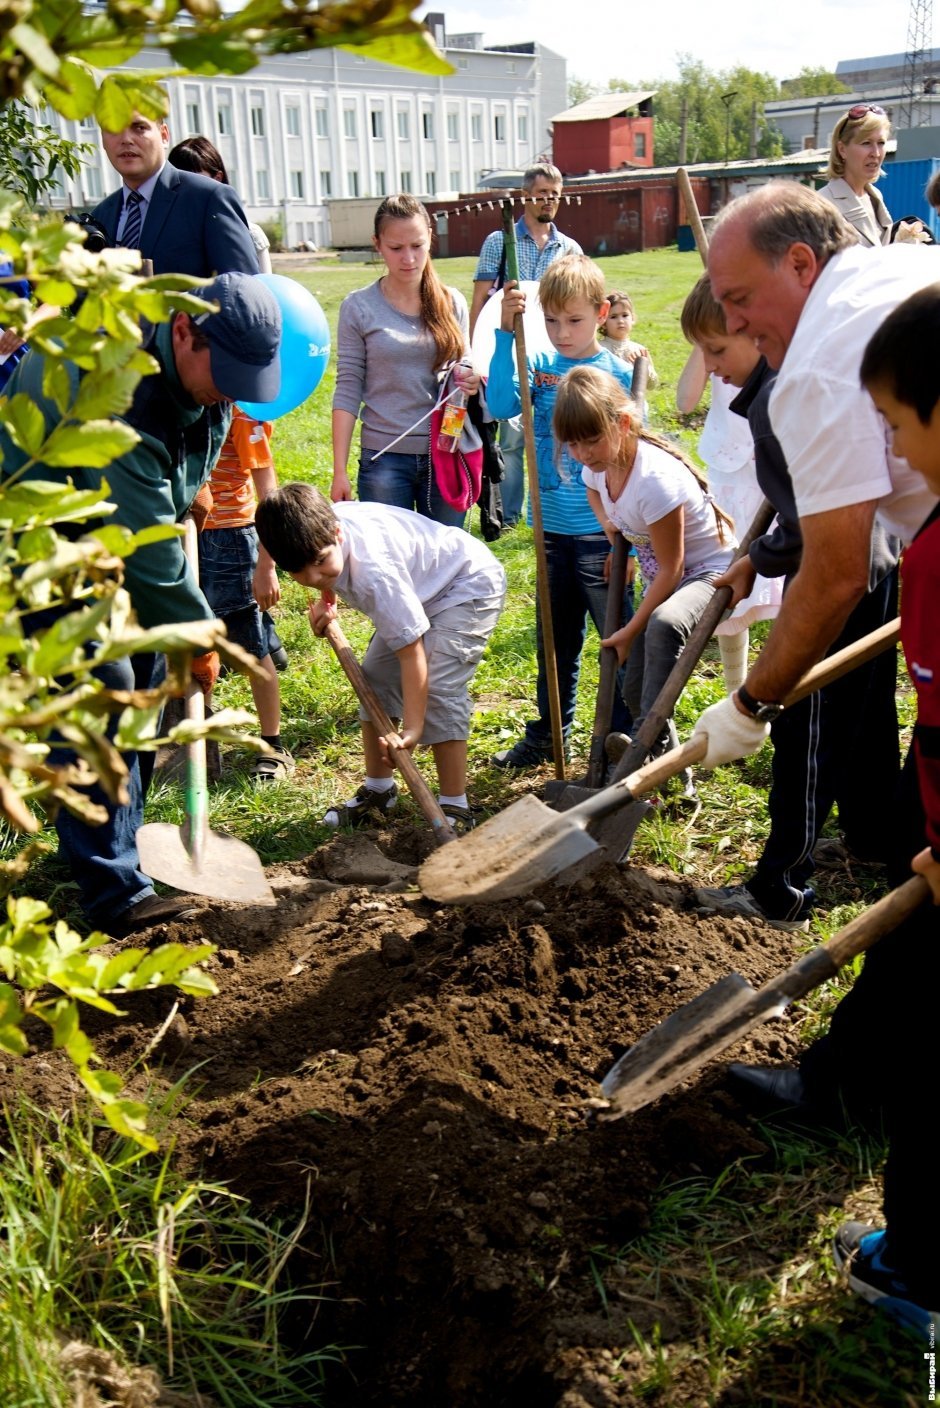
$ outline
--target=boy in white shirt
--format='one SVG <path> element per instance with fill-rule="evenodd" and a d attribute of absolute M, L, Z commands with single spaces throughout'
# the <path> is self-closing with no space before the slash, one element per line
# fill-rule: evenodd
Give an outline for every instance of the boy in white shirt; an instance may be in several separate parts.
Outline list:
<path fill-rule="evenodd" d="M 357 825 L 392 812 L 398 796 L 387 744 L 412 750 L 420 743 L 431 746 L 438 775 L 441 807 L 457 830 L 468 830 L 474 822 L 466 794 L 467 741 L 471 710 L 468 687 L 502 608 L 507 584 L 503 569 L 486 545 L 461 530 L 436 523 L 410 511 L 372 502 L 330 502 L 313 486 L 293 482 L 274 492 L 259 505 L 255 523 L 259 539 L 276 564 L 301 584 L 321 593 L 308 609 L 313 632 L 321 636 L 336 615 L 336 595 L 369 618 L 376 629 L 361 666 L 391 719 L 401 721 L 400 732 L 383 738 L 360 709 L 367 778 L 354 797 L 330 809 L 323 820 L 329 825 Z"/>

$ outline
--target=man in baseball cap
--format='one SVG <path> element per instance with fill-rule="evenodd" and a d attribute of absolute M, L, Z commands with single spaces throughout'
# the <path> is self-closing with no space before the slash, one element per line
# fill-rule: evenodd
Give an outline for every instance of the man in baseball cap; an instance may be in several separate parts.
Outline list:
<path fill-rule="evenodd" d="M 203 405 L 222 400 L 264 403 L 275 401 L 280 389 L 280 365 L 278 355 L 282 329 L 281 308 L 269 287 L 256 276 L 233 272 L 220 275 L 211 283 L 193 291 L 200 297 L 219 306 L 217 311 L 195 315 L 177 314 L 174 320 L 173 354 L 180 380 L 193 399 Z M 208 350 L 208 358 L 191 356 Z"/>

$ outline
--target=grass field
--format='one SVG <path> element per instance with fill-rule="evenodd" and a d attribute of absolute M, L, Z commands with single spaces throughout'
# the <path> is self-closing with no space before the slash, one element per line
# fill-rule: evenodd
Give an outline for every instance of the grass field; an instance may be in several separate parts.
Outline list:
<path fill-rule="evenodd" d="M 875 1174 L 881 1151 L 850 1139 L 821 1147 L 780 1134 L 774 1168 L 734 1165 L 715 1185 L 695 1182 L 664 1190 L 655 1224 L 643 1241 L 626 1248 L 596 1248 L 599 1266 L 622 1257 L 651 1294 L 668 1299 L 691 1325 L 687 1343 L 664 1353 L 654 1332 L 624 1351 L 634 1366 L 624 1401 L 684 1405 L 683 1376 L 690 1364 L 707 1365 L 712 1404 L 742 1403 L 728 1388 L 741 1364 L 764 1365 L 767 1390 L 760 1404 L 818 1404 L 814 1383 L 840 1381 L 839 1408 L 922 1402 L 927 1390 L 916 1352 L 866 1310 L 845 1304 L 842 1324 L 832 1321 L 835 1276 L 826 1250 L 832 1231 L 844 1215 L 878 1217 L 879 1191 Z M 278 622 L 291 662 L 282 678 L 283 736 L 299 765 L 292 780 L 262 791 L 251 785 L 249 752 L 228 751 L 223 782 L 213 790 L 211 824 L 251 842 L 266 863 L 302 858 L 331 834 L 317 820 L 331 802 L 354 791 L 362 774 L 355 702 L 326 645 L 311 638 L 305 615 L 305 593 L 285 578 Z M 531 535 L 524 526 L 494 545 L 511 581 L 507 608 L 475 680 L 476 715 L 470 749 L 472 800 L 494 811 L 532 786 L 532 777 L 508 777 L 487 763 L 491 753 L 517 737 L 533 706 L 535 677 L 534 556 Z M 770 756 L 762 754 L 699 781 L 703 807 L 694 824 L 655 819 L 641 827 L 632 854 L 637 863 L 662 864 L 707 884 L 745 877 L 764 840 Z M 629 288 L 639 313 L 636 336 L 651 348 L 661 381 L 650 397 L 650 422 L 694 448 L 702 415 L 681 419 L 674 411 L 674 391 L 687 351 L 677 324 L 682 301 L 700 271 L 698 256 L 667 249 L 601 260 L 609 285 Z M 274 449 L 280 480 L 301 479 L 327 489 L 330 476 L 330 403 L 336 367 L 332 364 L 313 399 L 276 426 Z M 341 298 L 376 275 L 375 267 L 320 261 L 294 275 L 317 296 L 334 330 Z M 839 928 L 876 890 L 875 879 L 860 873 L 853 889 L 831 890 L 823 879 L 814 931 L 816 940 Z M 698 713 L 722 693 L 717 650 L 710 646 L 676 713 L 682 738 Z M 597 665 L 593 642 L 585 653 L 573 752 L 584 757 L 590 738 Z M 177 784 L 158 783 L 150 795 L 148 819 L 181 822 L 183 800 Z M 784 1273 L 771 1280 L 747 1255 L 755 1242 L 796 1248 Z M 812 1036 L 852 975 L 833 982 L 806 1007 L 806 1035 Z M 474 260 L 457 258 L 437 265 L 445 281 L 470 294 Z M 219 704 L 249 706 L 246 681 L 230 675 L 217 690 Z M 67 899 L 70 883 L 51 861 L 40 866 L 39 885 Z M 366 622 L 345 611 L 342 621 L 355 649 L 362 651 L 370 633 Z M 784 1343 L 793 1360 L 785 1366 L 772 1360 Z M 911 723 L 909 697 L 902 695 L 906 727 Z"/>

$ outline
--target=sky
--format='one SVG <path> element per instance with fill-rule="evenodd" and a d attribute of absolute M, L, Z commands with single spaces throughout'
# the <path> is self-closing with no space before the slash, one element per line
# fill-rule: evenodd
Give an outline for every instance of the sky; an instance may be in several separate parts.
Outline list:
<path fill-rule="evenodd" d="M 625 0 L 491 0 L 457 5 L 438 0 L 428 8 L 445 14 L 448 32 L 482 32 L 484 45 L 535 39 L 568 59 L 568 78 L 578 77 L 605 87 L 610 78 L 642 79 L 676 78 L 676 53 L 691 53 L 710 69 L 721 70 L 739 64 L 783 78 L 796 75 L 803 66 L 834 68 L 839 60 L 902 52 L 907 48 L 908 0 L 789 0 L 778 6 L 763 0 L 663 0 L 631 5 Z M 772 17 L 776 13 L 783 22 L 776 28 Z"/>

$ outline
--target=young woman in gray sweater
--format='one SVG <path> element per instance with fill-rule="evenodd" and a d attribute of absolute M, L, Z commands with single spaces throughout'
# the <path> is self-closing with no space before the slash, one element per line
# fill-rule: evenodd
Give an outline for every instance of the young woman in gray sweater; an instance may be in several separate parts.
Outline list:
<path fill-rule="evenodd" d="M 441 523 L 462 528 L 465 515 L 449 506 L 440 495 L 429 458 L 429 413 L 438 398 L 442 371 L 469 353 L 468 310 L 465 298 L 457 289 L 443 286 L 430 259 L 431 221 L 425 206 L 411 195 L 402 194 L 386 198 L 375 213 L 373 244 L 385 264 L 386 273 L 374 283 L 347 296 L 340 309 L 338 330 L 338 369 L 332 416 L 333 470 L 331 497 L 334 502 L 353 498 L 348 463 L 357 418 L 362 422 L 357 492 L 360 500 L 384 503 L 416 511 Z M 464 385 L 471 394 L 479 385 L 479 376 L 475 373 L 464 378 Z"/>

